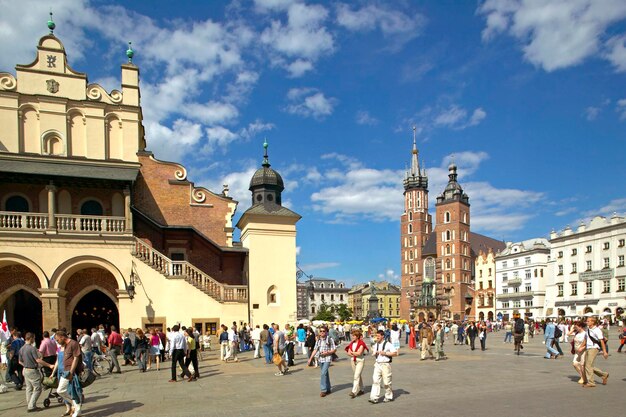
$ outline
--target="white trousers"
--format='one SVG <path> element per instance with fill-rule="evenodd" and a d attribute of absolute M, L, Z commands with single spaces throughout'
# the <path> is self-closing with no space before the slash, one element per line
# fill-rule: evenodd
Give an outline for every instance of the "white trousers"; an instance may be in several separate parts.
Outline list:
<path fill-rule="evenodd" d="M 384 386 L 385 390 L 385 398 L 391 400 L 393 399 L 392 382 L 392 372 L 390 363 L 380 363 L 376 362 L 374 366 L 373 379 L 373 384 L 371 390 L 370 399 L 374 400 L 378 400 L 380 395 L 381 387 L 381 382 Z"/>
<path fill-rule="evenodd" d="M 260 356 L 259 347 L 260 349 L 260 340 L 253 340 L 255 349 L 254 354 L 254 358 L 259 358 Z"/>
<path fill-rule="evenodd" d="M 81 404 L 79 401 L 78 403 L 71 398 L 68 392 L 68 387 L 70 382 L 68 379 L 61 377 L 58 384 L 57 393 L 64 399 L 69 403 L 71 403 L 74 409 L 74 415 L 80 415 L 81 411 Z"/>
<path fill-rule="evenodd" d="M 353 378 L 353 384 L 352 393 L 355 394 L 363 390 L 363 383 L 361 374 L 363 370 L 364 364 L 364 358 L 357 358 L 355 362 L 351 357 L 350 361 L 354 375 Z"/>

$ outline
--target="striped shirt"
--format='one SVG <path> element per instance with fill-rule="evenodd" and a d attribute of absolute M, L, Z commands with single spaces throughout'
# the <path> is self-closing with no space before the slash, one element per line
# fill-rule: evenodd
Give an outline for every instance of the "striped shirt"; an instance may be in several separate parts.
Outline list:
<path fill-rule="evenodd" d="M 335 350 L 336 348 L 335 344 L 333 339 L 327 336 L 326 338 L 321 338 L 317 340 L 316 344 L 314 349 L 318 351 L 318 360 L 320 363 L 331 362 L 332 360 L 332 355 L 321 355 L 322 353 L 326 353 Z"/>

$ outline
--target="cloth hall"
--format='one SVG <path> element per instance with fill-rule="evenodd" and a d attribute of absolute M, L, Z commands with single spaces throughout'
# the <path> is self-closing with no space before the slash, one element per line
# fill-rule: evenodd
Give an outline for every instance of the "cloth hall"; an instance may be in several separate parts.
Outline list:
<path fill-rule="evenodd" d="M 258 324 L 296 320 L 296 225 L 301 216 L 282 206 L 283 179 L 270 165 L 266 143 L 263 163 L 250 181 L 252 204 L 234 227 L 232 221 L 238 202 L 229 197 L 227 185 L 216 193 L 193 183 L 181 163 L 161 161 L 149 149 L 150 142 L 143 129 L 138 67 L 132 62 L 134 51 L 128 46 L 127 61 L 121 65 L 121 89 L 108 92 L 97 84 L 89 84 L 87 75 L 70 68 L 63 43 L 54 34 L 54 22 L 49 22 L 50 33 L 40 39 L 33 63 L 15 66 L 15 73 L 0 72 L 0 312 L 6 309 L 9 325 L 38 332 L 56 327 L 72 330 L 100 325 L 125 327 L 165 327 L 180 323 L 213 332 L 223 323 L 245 322 Z M 235 226 L 241 230 L 241 242 L 232 241 Z"/>

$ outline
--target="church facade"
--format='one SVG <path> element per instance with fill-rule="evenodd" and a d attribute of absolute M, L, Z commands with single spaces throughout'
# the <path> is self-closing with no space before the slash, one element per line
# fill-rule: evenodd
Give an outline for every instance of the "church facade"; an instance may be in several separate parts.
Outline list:
<path fill-rule="evenodd" d="M 296 224 L 301 216 L 281 206 L 282 178 L 270 166 L 266 148 L 263 163 L 249 183 L 254 204 L 240 218 L 241 242 L 233 242 L 233 219 L 238 203 L 229 196 L 227 185 L 217 193 L 192 183 L 183 164 L 158 160 L 147 148 L 140 102 L 139 69 L 132 61 L 134 51 L 127 50 L 128 62 L 121 65 L 121 89 L 108 92 L 69 66 L 64 46 L 53 33 L 54 24 L 49 22 L 50 33 L 39 40 L 36 58 L 30 65 L 16 65 L 15 74 L 0 72 L 0 311 L 6 310 L 10 325 L 37 332 L 54 327 L 72 329 L 101 325 L 123 327 L 167 327 L 178 323 L 194 325 L 204 331 L 215 331 L 221 323 L 289 321 L 296 320 Z"/>
<path fill-rule="evenodd" d="M 421 321 L 440 317 L 453 320 L 461 320 L 475 316 L 472 310 L 474 294 L 475 260 L 479 252 L 497 251 L 504 248 L 504 243 L 471 231 L 469 197 L 458 182 L 457 166 L 453 163 L 449 166 L 448 182 L 442 193 L 436 197 L 434 227 L 432 216 L 429 211 L 428 184 L 427 171 L 419 165 L 419 156 L 414 133 L 414 137 L 410 169 L 406 173 L 404 181 L 404 211 L 400 217 L 401 273 L 401 318 Z"/>

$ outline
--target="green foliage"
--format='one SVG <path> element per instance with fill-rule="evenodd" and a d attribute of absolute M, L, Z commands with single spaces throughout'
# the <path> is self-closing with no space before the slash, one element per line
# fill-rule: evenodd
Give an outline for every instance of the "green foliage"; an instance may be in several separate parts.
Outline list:
<path fill-rule="evenodd" d="M 334 311 L 341 321 L 346 321 L 350 319 L 352 317 L 353 313 L 351 309 L 345 304 L 342 303 L 335 307 Z"/>
<path fill-rule="evenodd" d="M 316 315 L 313 319 L 313 320 L 334 321 L 335 319 L 334 311 L 333 306 L 330 306 L 324 303 L 322 303 L 319 307 L 318 311 Z"/>

